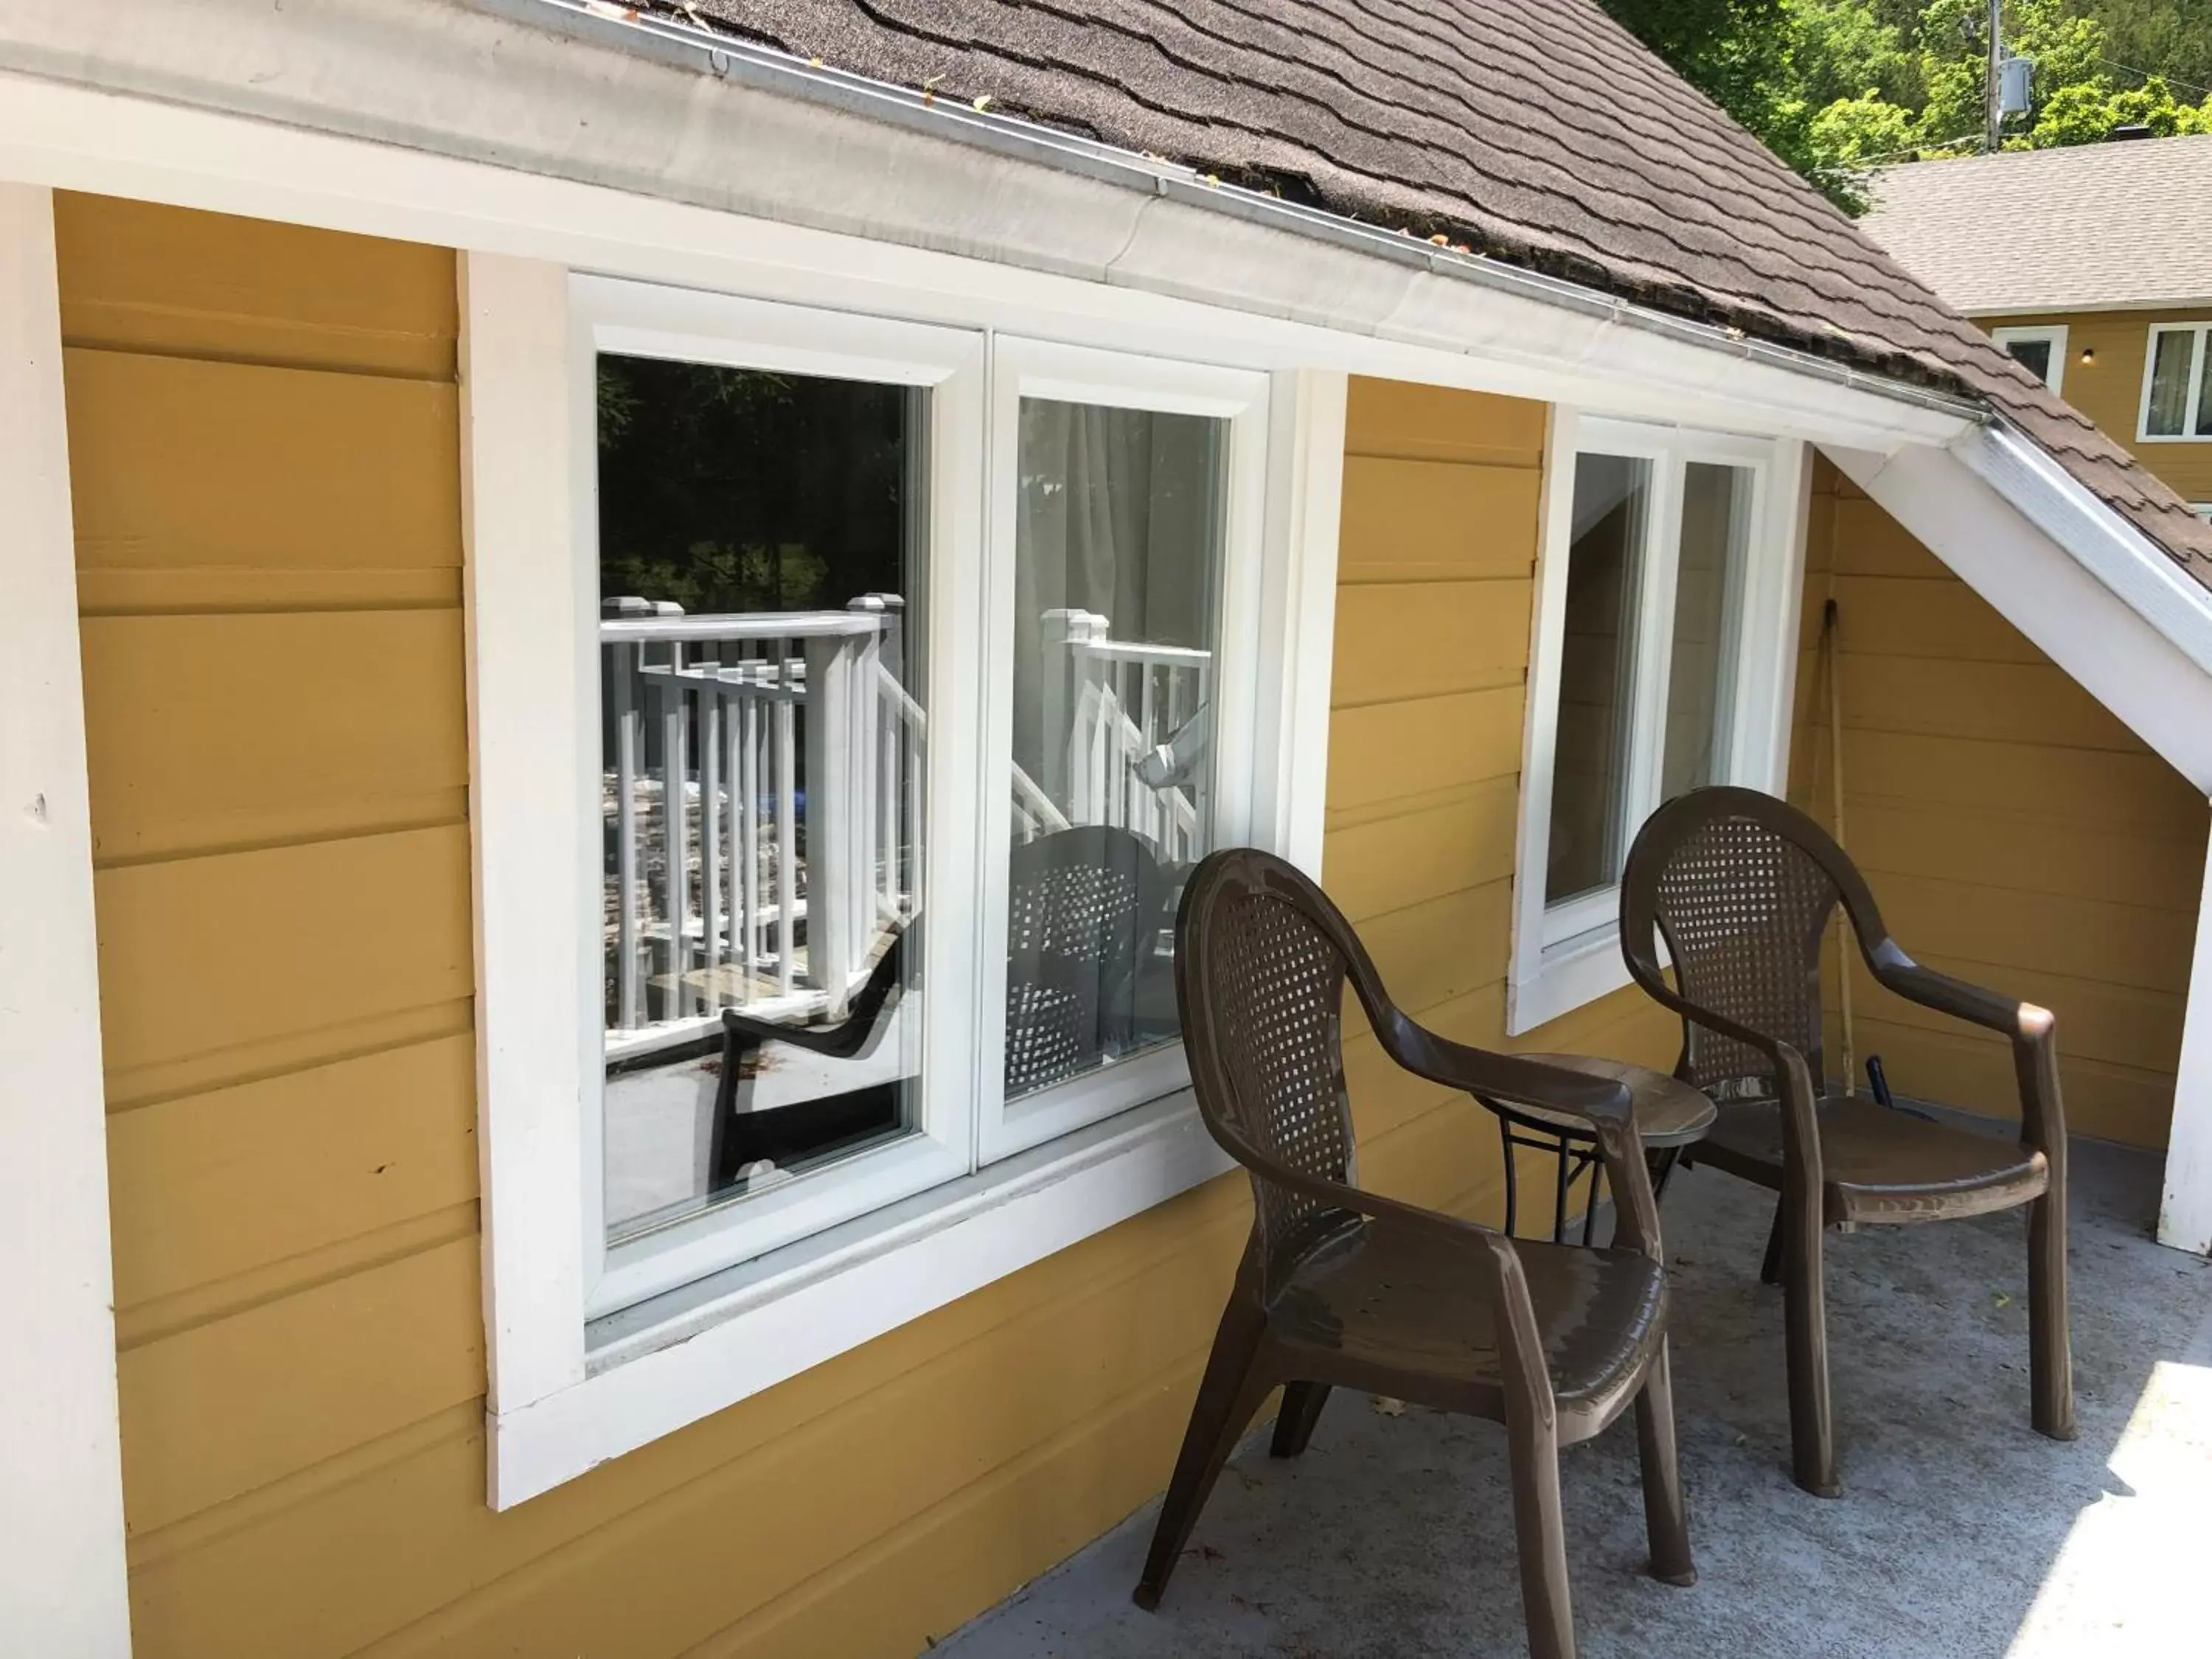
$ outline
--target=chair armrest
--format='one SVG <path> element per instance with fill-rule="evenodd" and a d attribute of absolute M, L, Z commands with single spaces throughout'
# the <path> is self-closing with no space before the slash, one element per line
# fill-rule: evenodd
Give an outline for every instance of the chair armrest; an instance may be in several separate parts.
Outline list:
<path fill-rule="evenodd" d="M 2064 1116 L 2056 1061 L 2054 1016 L 2048 1010 L 1922 967 L 1887 936 L 1863 951 L 1876 982 L 1913 1002 L 2009 1037 L 2013 1047 L 2022 1118 L 2022 1140 L 2052 1155 L 2062 1155 L 2065 1139 Z"/>
<path fill-rule="evenodd" d="M 1383 1048 L 1400 1066 L 1429 1080 L 1458 1091 L 1538 1106 L 1583 1118 L 1595 1126 L 1606 1122 L 1628 1124 L 1632 1118 L 1630 1091 L 1620 1082 L 1455 1042 L 1433 1033 L 1392 1006 L 1373 1024 Z"/>
<path fill-rule="evenodd" d="M 1376 1028 L 1387 1053 L 1406 1070 L 1472 1095 L 1535 1105 L 1581 1118 L 1590 1126 L 1621 1212 L 1618 1243 L 1657 1261 L 1663 1259 L 1656 1204 L 1627 1085 L 1618 1081 L 1454 1042 L 1425 1029 L 1393 1007 Z"/>
<path fill-rule="evenodd" d="M 744 1047 L 757 1047 L 766 1042 L 777 1042 L 818 1054 L 831 1054 L 848 1037 L 846 1023 L 827 1028 L 813 1028 L 786 1025 L 757 1019 L 725 1009 L 721 1017 L 726 1037 Z"/>
<path fill-rule="evenodd" d="M 1893 940 L 1885 939 L 1865 947 L 1863 953 L 1872 975 L 1880 985 L 1921 1006 L 2010 1036 L 2020 1036 L 2025 1030 L 2024 1019 L 2042 1011 L 2002 994 L 1923 967 L 1909 957 Z"/>

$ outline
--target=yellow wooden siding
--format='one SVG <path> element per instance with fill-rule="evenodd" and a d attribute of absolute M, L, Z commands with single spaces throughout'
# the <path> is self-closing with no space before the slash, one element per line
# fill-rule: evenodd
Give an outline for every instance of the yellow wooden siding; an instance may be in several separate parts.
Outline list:
<path fill-rule="evenodd" d="M 1324 881 L 1361 929 L 1396 1000 L 1458 1040 L 1491 1047 L 1585 1049 L 1670 1066 L 1679 1030 L 1638 992 L 1626 988 L 1517 1040 L 1504 1036 L 1504 987 L 1510 948 L 1515 837 L 1547 411 L 1543 404 L 1355 379 L 1348 413 Z M 1455 1203 L 1494 1219 L 1503 1167 L 1488 1121 L 1468 1122 L 1463 1101 L 1391 1068 L 1363 1030 L 1347 1052 L 1367 1168 L 1385 1167 L 1403 1135 L 1440 1132 Z"/>
<path fill-rule="evenodd" d="M 485 1507 L 450 254 L 75 196 L 58 204 L 83 584 L 134 1621 L 144 1659 L 314 1659 L 325 1655 L 908 1655 L 1109 1526 L 1164 1483 L 1249 1213 L 1241 1180 L 1218 1181 L 502 1516 Z M 1453 1036 L 1499 1041 L 1542 410 L 1529 405 L 1361 384 L 1353 399 L 1337 769 L 1328 851 L 1330 878 L 1361 919 L 1399 994 Z M 1474 1108 L 1389 1067 L 1364 1037 L 1350 1052 L 1370 1181 L 1423 1203 L 1495 1206 L 1496 1139 Z M 1527 1040 L 1665 1058 L 1667 1023 L 1626 995 Z"/>
<path fill-rule="evenodd" d="M 2151 326 L 2166 323 L 2212 323 L 2212 305 L 2191 310 L 2169 312 L 2116 311 L 1976 318 L 1984 328 L 2064 325 L 2069 331 L 2061 395 L 2109 435 L 2128 447 L 2144 465 L 2189 501 L 2212 504 L 2212 440 L 2175 442 L 2139 441 L 2141 406 Z M 2093 353 L 2093 362 L 2083 362 L 2084 350 Z"/>
<path fill-rule="evenodd" d="M 2208 811 L 2187 783 L 1883 512 L 1824 465 L 1817 475 L 1809 538 L 1793 796 L 1832 823 L 1827 688 L 1818 647 L 1824 599 L 1838 604 L 1846 840 L 1901 944 L 1930 965 L 2051 1006 L 2057 1014 L 2069 1123 L 2079 1133 L 2148 1146 L 2163 1146 L 2170 1117 Z M 1857 1056 L 1878 1052 L 1898 1091 L 1996 1115 L 2017 1115 L 2017 1095 L 2003 1044 L 1882 992 L 1854 969 Z"/>

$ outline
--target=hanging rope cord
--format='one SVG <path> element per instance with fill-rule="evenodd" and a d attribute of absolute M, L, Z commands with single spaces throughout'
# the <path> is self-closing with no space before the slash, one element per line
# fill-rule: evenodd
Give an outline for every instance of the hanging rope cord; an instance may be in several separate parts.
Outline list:
<path fill-rule="evenodd" d="M 1826 665 L 1830 732 L 1830 766 L 1834 838 L 1839 848 L 1845 844 L 1842 701 L 1839 643 L 1839 612 L 1837 600 L 1832 595 L 1824 604 L 1821 641 Z M 1841 1023 L 1842 1075 L 1848 1089 L 1856 1076 L 1854 1017 L 1850 965 L 1850 925 L 1847 913 L 1838 907 L 1838 1003 Z"/>

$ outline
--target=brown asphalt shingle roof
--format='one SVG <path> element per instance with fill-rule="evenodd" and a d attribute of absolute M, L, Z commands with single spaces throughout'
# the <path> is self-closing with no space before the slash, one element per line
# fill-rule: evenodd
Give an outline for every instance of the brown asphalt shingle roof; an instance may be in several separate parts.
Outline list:
<path fill-rule="evenodd" d="M 967 102 L 987 94 L 999 109 L 1308 201 L 1364 222 L 1447 234 L 1492 256 L 1896 377 L 1964 392 L 1993 406 L 2211 587 L 2212 532 L 2164 486 L 1903 269 L 1759 144 L 1587 0 L 718 0 L 672 8 L 837 68 Z"/>

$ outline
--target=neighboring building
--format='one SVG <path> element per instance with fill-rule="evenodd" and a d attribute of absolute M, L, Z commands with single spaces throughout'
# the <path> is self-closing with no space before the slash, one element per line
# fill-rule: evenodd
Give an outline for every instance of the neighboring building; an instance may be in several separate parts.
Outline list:
<path fill-rule="evenodd" d="M 1891 167 L 1877 175 L 1864 229 L 1960 313 L 1973 319 L 2203 514 L 2212 518 L 2212 134 L 2044 150 Z"/>
<path fill-rule="evenodd" d="M 1847 836 L 1905 945 L 2053 1009 L 2074 1129 L 2169 1152 L 2165 1237 L 2212 1248 L 2212 971 L 2202 890 L 2212 775 L 2212 528 L 1584 0 L 1349 12 L 1302 0 L 1241 8 L 698 0 L 694 21 L 576 0 L 173 0 L 0 13 L 0 1244 L 15 1271 L 0 1394 L 0 1648 L 88 1659 L 314 1659 L 339 1654 L 908 1656 L 1097 1535 L 1163 1486 L 1245 1228 L 1247 1199 L 1183 1091 L 1160 939 L 1180 872 L 1208 845 L 1262 843 L 1316 871 L 1355 919 L 1399 1001 L 1459 1041 L 1673 1063 L 1680 1032 L 1628 983 L 1613 930 L 1621 847 L 1663 793 L 1711 780 L 1832 800 L 1820 617 L 1838 605 Z M 1480 1218 L 1498 1213 L 1497 1138 L 1358 1037 L 1348 1055 L 1367 1183 Z M 1860 980 L 1860 1035 L 1903 1093 L 2010 1113 L 2008 1053 L 1889 1002 Z M 760 1020 L 867 1020 L 850 1058 L 756 1043 L 718 1071 L 727 1006 Z M 1111 963 L 1037 937 L 1044 877 L 1121 905 Z"/>

